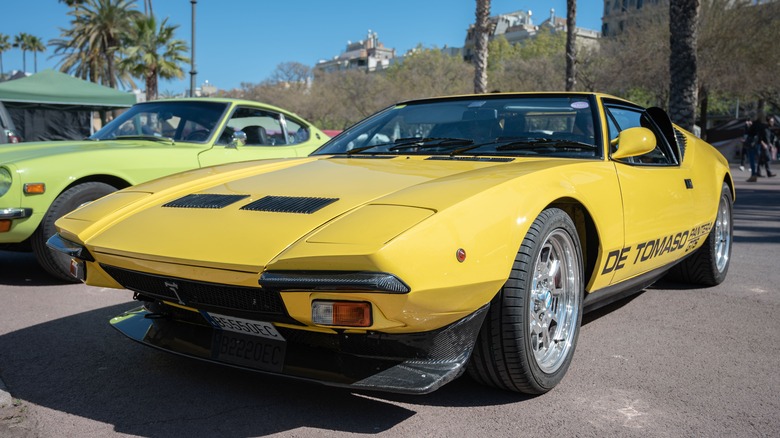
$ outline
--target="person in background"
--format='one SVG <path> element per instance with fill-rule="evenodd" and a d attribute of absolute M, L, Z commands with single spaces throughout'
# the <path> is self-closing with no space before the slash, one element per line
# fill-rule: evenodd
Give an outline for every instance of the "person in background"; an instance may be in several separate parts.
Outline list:
<path fill-rule="evenodd" d="M 748 150 L 751 145 L 753 138 L 749 134 L 752 123 L 752 120 L 746 120 L 742 137 L 742 145 L 740 153 L 740 163 L 739 167 L 740 171 L 745 171 L 745 162 L 747 158 L 748 154 Z"/>
<path fill-rule="evenodd" d="M 769 160 L 773 161 L 777 159 L 777 153 L 780 148 L 780 127 L 778 127 L 776 122 L 777 116 L 770 116 L 767 121 L 769 127 L 770 141 Z"/>
<path fill-rule="evenodd" d="M 776 175 L 771 172 L 769 165 L 768 154 L 771 132 L 770 134 L 769 126 L 766 121 L 766 115 L 760 111 L 758 117 L 751 127 L 749 132 L 749 136 L 754 136 L 753 146 L 749 147 L 748 152 L 751 169 L 751 175 L 747 182 L 757 182 L 757 177 L 761 176 L 760 171 L 760 166 L 765 166 L 767 171 L 767 177 L 773 177 Z"/>

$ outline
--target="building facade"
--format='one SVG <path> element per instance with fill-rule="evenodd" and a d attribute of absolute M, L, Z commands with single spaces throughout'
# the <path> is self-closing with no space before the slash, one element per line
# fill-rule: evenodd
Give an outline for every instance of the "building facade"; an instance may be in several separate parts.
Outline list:
<path fill-rule="evenodd" d="M 548 17 L 538 25 L 534 25 L 532 11 L 525 11 L 521 10 L 506 14 L 500 14 L 489 18 L 490 28 L 489 41 L 502 36 L 511 44 L 516 44 L 535 37 L 540 32 L 567 32 L 566 17 L 557 17 L 553 8 Z M 578 46 L 594 46 L 600 36 L 600 32 L 583 28 L 577 27 L 575 31 Z M 476 34 L 475 25 L 471 24 L 468 29 L 463 49 L 464 60 L 471 62 L 474 55 Z"/>
<path fill-rule="evenodd" d="M 329 60 L 321 60 L 314 66 L 315 70 L 319 70 L 325 72 L 329 72 L 347 70 L 360 70 L 368 72 L 380 71 L 389 67 L 396 56 L 394 48 L 387 48 L 379 41 L 378 34 L 369 30 L 366 39 L 356 42 L 348 41 L 345 51 Z"/>
<path fill-rule="evenodd" d="M 604 9 L 602 19 L 602 30 L 601 32 L 604 37 L 616 36 L 622 33 L 628 28 L 633 26 L 639 19 L 647 16 L 649 10 L 656 9 L 653 13 L 663 11 L 657 6 L 668 6 L 668 0 L 604 0 Z"/>

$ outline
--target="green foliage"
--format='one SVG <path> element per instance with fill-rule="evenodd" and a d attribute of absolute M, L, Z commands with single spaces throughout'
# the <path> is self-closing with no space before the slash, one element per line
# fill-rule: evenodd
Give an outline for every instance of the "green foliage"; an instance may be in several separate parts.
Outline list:
<path fill-rule="evenodd" d="M 657 96 L 652 92 L 644 88 L 637 87 L 633 87 L 628 89 L 623 93 L 621 97 L 643 106 L 647 107 L 656 106 L 657 104 Z"/>
<path fill-rule="evenodd" d="M 437 49 L 424 49 L 419 47 L 403 58 L 403 63 L 397 63 L 391 66 L 386 72 L 389 89 L 389 97 L 394 100 L 404 100 L 418 97 L 435 96 L 446 94 L 464 94 L 472 91 L 472 85 L 471 80 L 474 75 L 474 67 L 466 62 L 459 56 L 450 56 Z"/>
<path fill-rule="evenodd" d="M 0 79 L 4 79 L 4 68 L 2 55 L 12 47 L 9 36 L 4 34 L 0 33 Z"/>
<path fill-rule="evenodd" d="M 140 14 L 135 8 L 135 0 L 85 0 L 81 1 L 67 2 L 73 8 L 67 13 L 71 18 L 71 27 L 61 30 L 60 38 L 51 40 L 48 44 L 55 48 L 53 56 L 61 58 L 58 64 L 62 72 L 73 74 L 80 78 L 116 88 L 118 83 L 132 83 L 131 79 L 114 68 L 120 58 L 119 50 L 121 42 L 125 39 L 129 31 L 131 21 Z"/>
<path fill-rule="evenodd" d="M 142 16 L 134 20 L 124 40 L 122 52 L 123 58 L 119 64 L 119 69 L 145 80 L 147 101 L 157 99 L 158 78 L 170 79 L 177 78 L 182 78 L 184 74 L 180 64 L 191 60 L 185 55 L 189 48 L 183 40 L 173 38 L 178 25 L 167 25 L 167 17 L 158 26 L 155 16 Z"/>
<path fill-rule="evenodd" d="M 489 42 L 488 48 L 489 52 L 488 63 L 488 73 L 493 72 L 502 71 L 506 63 L 518 55 L 519 51 L 519 47 L 508 42 L 504 35 L 501 35 Z"/>
<path fill-rule="evenodd" d="M 554 33 L 542 31 L 536 34 L 535 38 L 528 39 L 519 44 L 518 50 L 518 55 L 523 59 L 546 58 L 557 56 L 565 53 L 566 39 L 565 33 L 559 32 Z"/>

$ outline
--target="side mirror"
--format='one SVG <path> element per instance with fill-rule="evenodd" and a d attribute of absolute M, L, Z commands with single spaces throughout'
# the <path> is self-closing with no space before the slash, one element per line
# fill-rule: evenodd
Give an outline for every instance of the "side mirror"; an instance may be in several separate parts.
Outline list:
<path fill-rule="evenodd" d="M 245 132 L 240 130 L 234 132 L 231 136 L 231 140 L 227 147 L 230 148 L 237 148 L 246 144 L 247 140 L 247 136 Z"/>
<path fill-rule="evenodd" d="M 621 131 L 618 137 L 617 142 L 618 149 L 610 155 L 612 159 L 620 159 L 638 156 L 646 154 L 654 150 L 657 144 L 657 139 L 652 131 L 643 127 L 635 127 Z"/>

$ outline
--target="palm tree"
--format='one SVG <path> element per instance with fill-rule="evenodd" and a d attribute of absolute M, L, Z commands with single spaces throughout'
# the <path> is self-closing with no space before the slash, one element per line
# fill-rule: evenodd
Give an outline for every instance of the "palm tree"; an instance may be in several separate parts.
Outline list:
<path fill-rule="evenodd" d="M 184 74 L 180 64 L 189 62 L 189 58 L 185 55 L 188 49 L 186 42 L 174 38 L 174 33 L 178 25 L 168 26 L 166 17 L 157 27 L 157 21 L 154 16 L 141 16 L 134 21 L 123 53 L 125 57 L 120 63 L 120 69 L 145 80 L 147 100 L 153 100 L 157 98 L 159 78 L 168 79 L 183 78 Z"/>
<path fill-rule="evenodd" d="M 0 34 L 0 80 L 4 79 L 4 69 L 2 57 L 2 54 L 7 51 L 12 47 L 9 36 L 4 34 Z"/>
<path fill-rule="evenodd" d="M 700 6 L 700 0 L 670 0 L 669 12 L 670 22 L 670 47 L 671 51 L 669 60 L 670 72 L 670 86 L 669 113 L 672 121 L 685 129 L 692 131 L 695 123 L 695 111 L 697 103 L 697 39 L 698 17 Z"/>
<path fill-rule="evenodd" d="M 39 37 L 33 35 L 29 35 L 28 46 L 28 50 L 32 51 L 34 56 L 34 72 L 37 73 L 37 53 L 41 52 L 42 53 L 46 51 L 46 46 L 43 42 Z"/>
<path fill-rule="evenodd" d="M 26 68 L 26 53 L 29 48 L 29 41 L 30 35 L 26 33 L 22 32 L 15 36 L 13 46 L 22 50 L 23 56 L 23 70 L 26 74 L 27 69 Z"/>
<path fill-rule="evenodd" d="M 575 63 L 576 59 L 575 33 L 576 23 L 576 0 L 567 0 L 567 28 L 566 51 L 566 82 L 565 87 L 566 91 L 572 91 L 576 83 L 576 67 Z"/>
<path fill-rule="evenodd" d="M 490 31 L 489 20 L 491 0 L 476 0 L 475 44 L 475 52 L 474 61 L 475 67 L 474 88 L 474 92 L 478 94 L 487 93 L 487 74 L 489 31 Z"/>
<path fill-rule="evenodd" d="M 55 56 L 63 57 L 59 63 L 61 71 L 75 74 L 84 79 L 116 88 L 118 82 L 127 82 L 127 77 L 116 71 L 116 64 L 121 44 L 125 39 L 132 22 L 140 13 L 135 9 L 135 0 L 85 0 L 73 2 L 72 10 L 67 13 L 72 17 L 70 29 L 61 29 L 61 38 L 51 40 L 49 44 L 55 47 Z"/>

